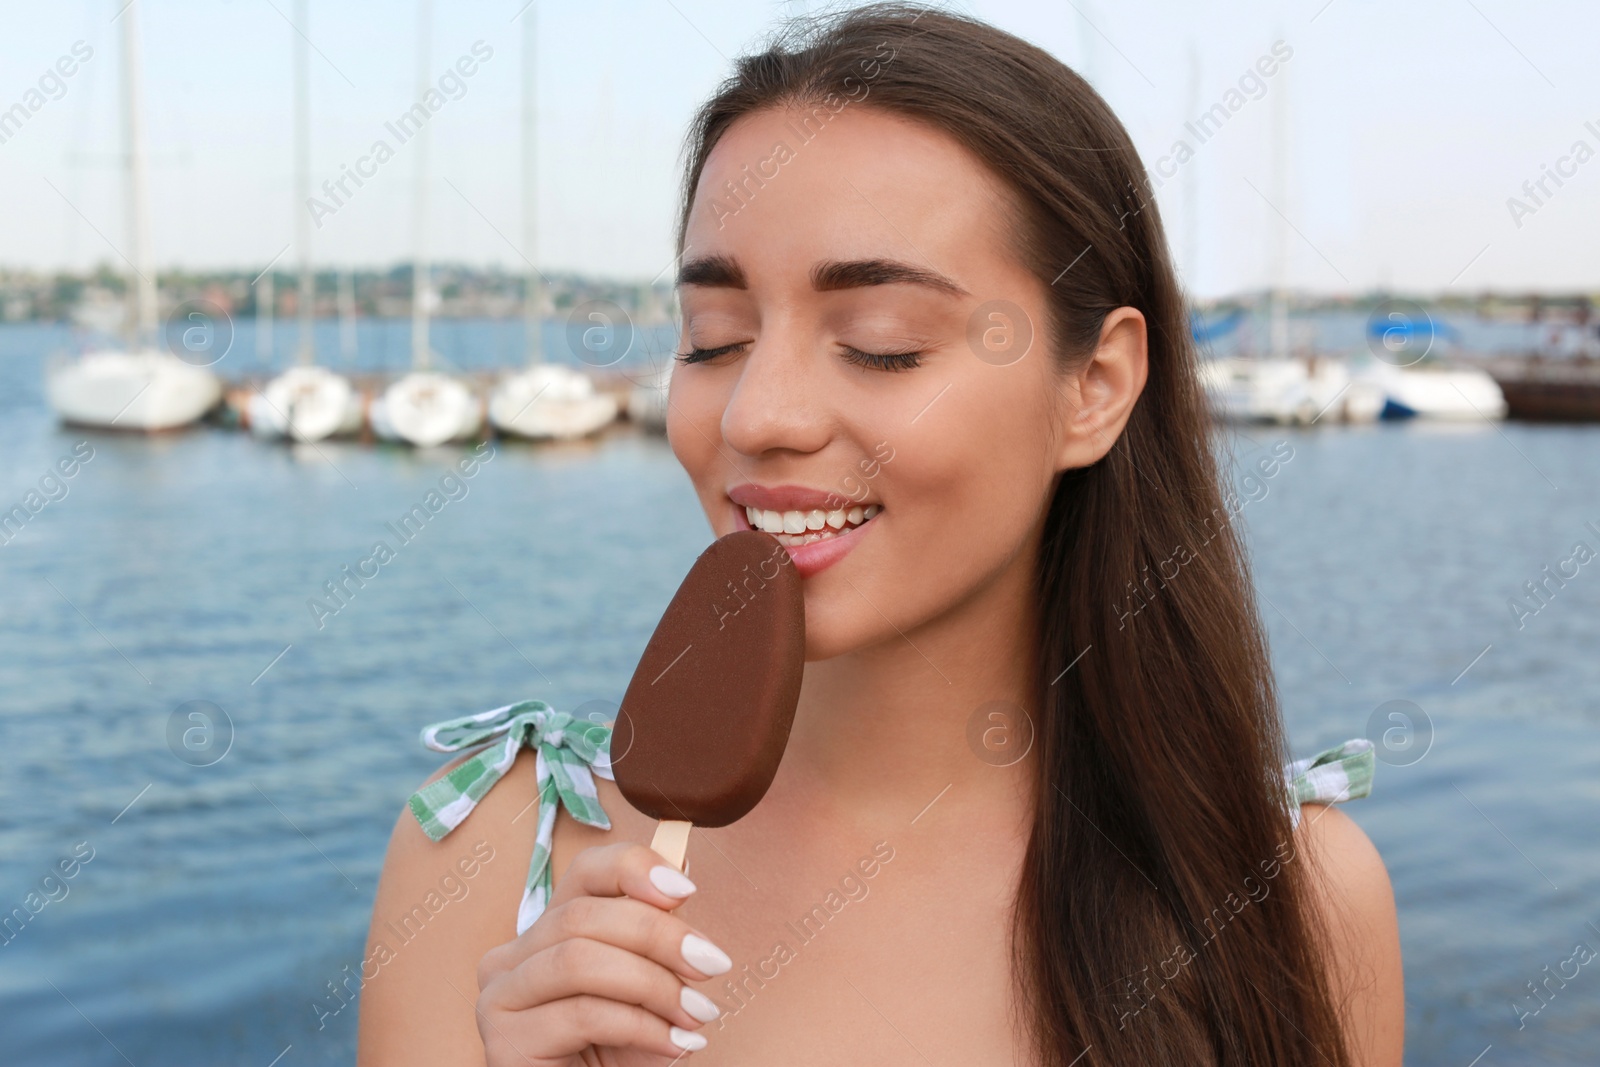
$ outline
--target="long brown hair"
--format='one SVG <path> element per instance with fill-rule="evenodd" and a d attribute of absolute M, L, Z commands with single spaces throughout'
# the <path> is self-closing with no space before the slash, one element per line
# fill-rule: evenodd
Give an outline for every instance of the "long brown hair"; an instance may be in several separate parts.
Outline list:
<path fill-rule="evenodd" d="M 1145 171 L 1123 126 L 1089 84 L 1045 51 L 978 21 L 915 5 L 876 4 L 786 26 L 767 50 L 744 58 L 697 115 L 689 133 L 678 247 L 681 253 L 693 198 L 709 152 L 738 117 L 772 107 L 805 107 L 822 123 L 847 101 L 924 121 L 956 138 L 1004 179 L 1021 207 L 1017 254 L 1049 289 L 1049 347 L 1063 370 L 1079 366 L 1093 351 L 1106 313 L 1123 305 L 1138 308 L 1148 321 L 1149 377 L 1120 438 L 1100 462 L 1061 475 L 1049 507 L 1039 558 L 1038 787 L 1031 835 L 1013 910 L 1015 974 L 1037 1055 L 1047 1065 L 1270 1064 L 1350 1063 L 1322 956 L 1326 933 L 1313 910 L 1307 864 L 1296 858 L 1281 769 L 1285 746 L 1272 674 L 1244 553 L 1225 502 L 1186 312 Z"/>

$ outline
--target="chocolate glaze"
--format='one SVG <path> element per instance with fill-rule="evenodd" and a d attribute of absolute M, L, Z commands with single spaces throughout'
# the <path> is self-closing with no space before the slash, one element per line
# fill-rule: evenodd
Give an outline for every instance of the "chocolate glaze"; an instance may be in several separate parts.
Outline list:
<path fill-rule="evenodd" d="M 611 743 L 615 780 L 624 797 L 640 812 L 658 819 L 684 820 L 703 827 L 722 827 L 744 816 L 761 800 L 773 780 L 788 740 L 802 679 L 805 640 L 802 580 L 786 550 L 770 533 L 743 529 L 715 540 L 698 558 L 659 621 L 625 693 Z"/>

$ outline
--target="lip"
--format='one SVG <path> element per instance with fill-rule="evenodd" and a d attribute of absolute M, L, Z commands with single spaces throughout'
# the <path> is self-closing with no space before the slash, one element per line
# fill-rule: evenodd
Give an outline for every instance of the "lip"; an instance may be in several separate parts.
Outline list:
<path fill-rule="evenodd" d="M 734 502 L 733 515 L 738 529 L 752 529 L 744 510 L 746 506 L 759 507 L 763 510 L 811 510 L 827 506 L 827 494 L 795 486 L 763 487 L 748 484 L 736 487 L 728 494 Z M 862 524 L 828 538 L 805 545 L 784 546 L 802 579 L 810 577 L 836 563 L 851 551 L 879 518 L 875 517 Z M 757 502 L 770 500 L 784 501 L 783 507 Z"/>
<path fill-rule="evenodd" d="M 864 506 L 877 502 L 870 499 L 854 500 L 834 491 L 819 490 L 797 485 L 764 486 L 753 483 L 743 483 L 729 489 L 726 494 L 734 503 L 744 507 L 753 507 L 763 510 L 783 511 L 794 510 L 807 511 L 819 509 L 836 510 L 841 507 Z"/>

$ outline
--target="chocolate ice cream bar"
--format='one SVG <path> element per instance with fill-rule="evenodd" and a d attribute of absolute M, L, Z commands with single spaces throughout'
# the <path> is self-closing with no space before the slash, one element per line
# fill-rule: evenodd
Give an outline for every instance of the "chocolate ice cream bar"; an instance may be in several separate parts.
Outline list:
<path fill-rule="evenodd" d="M 689 825 L 720 828 L 743 817 L 762 799 L 773 781 L 787 743 L 800 690 L 805 652 L 805 619 L 802 581 L 784 547 L 770 533 L 743 529 L 718 539 L 699 556 L 659 621 L 628 686 L 615 724 L 611 744 L 613 773 L 621 793 L 638 810 L 661 821 L 654 847 L 680 866 Z"/>

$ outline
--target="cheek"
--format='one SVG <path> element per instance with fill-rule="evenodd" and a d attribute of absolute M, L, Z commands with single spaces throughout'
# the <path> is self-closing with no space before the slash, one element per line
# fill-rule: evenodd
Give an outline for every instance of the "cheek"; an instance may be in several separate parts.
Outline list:
<path fill-rule="evenodd" d="M 1042 484 L 1049 479 L 1041 412 L 1028 402 L 1003 396 L 979 396 L 974 392 L 945 411 L 943 419 L 900 452 L 886 470 L 908 536 L 918 540 L 914 550 L 929 562 L 959 574 L 978 568 L 986 569 L 1013 552 L 1041 504 Z"/>
<path fill-rule="evenodd" d="M 699 383 L 686 380 L 688 376 L 679 369 L 675 369 L 669 386 L 666 416 L 666 437 L 675 457 L 692 479 L 704 470 L 706 454 L 714 451 L 706 439 L 708 435 L 715 439 L 705 424 L 707 417 L 705 391 Z"/>
<path fill-rule="evenodd" d="M 886 506 L 884 525 L 839 565 L 807 581 L 807 658 L 821 659 L 913 631 L 993 584 L 999 575 L 1025 558 L 1052 479 L 1048 426 L 1038 392 L 1017 380 L 974 378 L 957 382 L 936 405 L 906 428 L 862 428 L 859 438 L 889 441 L 895 455 L 867 485 Z"/>
<path fill-rule="evenodd" d="M 725 387 L 719 376 L 684 372 L 675 368 L 671 379 L 666 417 L 666 437 L 676 459 L 690 479 L 708 514 L 717 514 L 727 502 L 723 492 L 727 479 L 721 444 L 721 419 L 726 406 Z"/>

